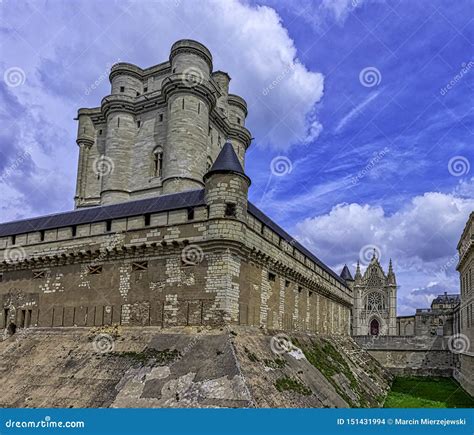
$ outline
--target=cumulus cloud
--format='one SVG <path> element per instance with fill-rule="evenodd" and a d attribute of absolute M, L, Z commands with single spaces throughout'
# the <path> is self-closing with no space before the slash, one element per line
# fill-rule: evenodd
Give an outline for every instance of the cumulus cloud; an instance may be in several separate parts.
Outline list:
<path fill-rule="evenodd" d="M 469 214 L 474 210 L 474 198 L 457 194 L 458 190 L 466 191 L 472 188 L 474 181 L 463 180 L 452 193 L 429 192 L 414 197 L 394 213 L 388 214 L 381 206 L 365 204 L 345 203 L 336 205 L 326 214 L 303 220 L 296 225 L 296 237 L 337 270 L 347 263 L 353 267 L 358 259 L 362 248 L 367 245 L 375 245 L 381 250 L 381 262 L 387 264 L 390 256 L 394 260 L 399 278 L 400 289 L 399 294 L 405 308 L 411 303 L 426 301 L 425 295 L 433 296 L 442 291 L 458 292 L 458 279 L 455 267 L 457 262 L 456 247 Z M 429 289 L 422 293 L 420 289 Z"/>
<path fill-rule="evenodd" d="M 196 39 L 209 47 L 214 57 L 214 68 L 228 71 L 232 77 L 231 92 L 241 95 L 247 100 L 250 109 L 247 124 L 258 145 L 281 149 L 316 140 L 322 129 L 315 108 L 323 96 L 324 80 L 322 74 L 310 70 L 299 60 L 296 47 L 275 10 L 267 6 L 253 6 L 237 0 L 201 2 L 198 8 L 194 1 L 120 2 L 109 8 L 95 2 L 76 2 L 74 10 L 59 3 L 38 0 L 23 3 L 21 8 L 13 1 L 2 5 L 4 43 L 0 67 L 2 76 L 12 66 L 24 72 L 24 83 L 19 86 L 9 86 L 4 80 L 1 84 L 2 122 L 4 129 L 0 135 L 2 159 L 0 166 L 9 171 L 8 180 L 0 180 L 0 189 L 11 192 L 2 203 L 1 220 L 70 208 L 72 204 L 77 152 L 75 141 L 77 125 L 73 119 L 79 107 L 96 107 L 110 91 L 108 72 L 112 63 L 126 61 L 145 67 L 167 60 L 172 42 L 182 38 Z M 30 203 L 32 181 L 43 196 L 48 191 L 48 199 Z M 16 165 L 15 161 L 27 145 L 32 157 Z M 60 183 L 51 183 L 51 177 L 62 179 Z M 15 169 L 14 176 L 11 170 L 12 163 Z"/>

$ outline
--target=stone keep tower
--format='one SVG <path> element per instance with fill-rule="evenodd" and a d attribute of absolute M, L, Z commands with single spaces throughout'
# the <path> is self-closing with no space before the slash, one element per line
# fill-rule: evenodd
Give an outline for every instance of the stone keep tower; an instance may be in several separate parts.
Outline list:
<path fill-rule="evenodd" d="M 352 335 L 397 335 L 396 303 L 397 291 L 396 278 L 393 270 L 392 261 L 390 260 L 388 272 L 389 273 L 385 274 L 374 252 L 370 263 L 362 276 L 359 263 L 358 261 L 355 277 L 353 279 L 346 265 L 341 274 L 353 290 L 354 296 L 354 303 L 352 313 Z"/>
<path fill-rule="evenodd" d="M 173 44 L 168 61 L 146 69 L 127 63 L 118 63 L 113 66 L 110 74 L 111 94 L 103 98 L 100 108 L 80 109 L 78 113 L 78 131 L 79 161 L 75 200 L 76 208 L 114 203 L 204 188 L 203 177 L 215 161 L 228 137 L 243 168 L 246 152 L 251 140 L 250 132 L 244 127 L 247 114 L 246 102 L 240 97 L 228 93 L 230 78 L 227 73 L 219 71 L 213 72 L 212 55 L 205 46 L 193 40 L 181 40 Z"/>

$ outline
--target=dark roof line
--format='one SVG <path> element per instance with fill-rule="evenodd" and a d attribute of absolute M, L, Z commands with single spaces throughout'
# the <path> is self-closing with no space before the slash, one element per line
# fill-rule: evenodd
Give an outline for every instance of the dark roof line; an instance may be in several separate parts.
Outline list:
<path fill-rule="evenodd" d="M 35 218 L 14 221 L 0 224 L 0 237 L 22 234 L 35 231 L 51 229 L 83 224 L 97 222 L 126 217 L 138 216 L 143 214 L 174 210 L 186 207 L 193 207 L 201 205 L 205 205 L 204 194 L 204 189 L 160 196 L 115 204 L 83 208 L 77 209 L 72 211 L 43 216 Z"/>

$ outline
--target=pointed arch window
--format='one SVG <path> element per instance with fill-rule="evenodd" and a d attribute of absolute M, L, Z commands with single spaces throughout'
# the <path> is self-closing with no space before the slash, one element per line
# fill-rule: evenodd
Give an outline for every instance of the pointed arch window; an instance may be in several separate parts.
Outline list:
<path fill-rule="evenodd" d="M 152 173 L 153 177 L 162 177 L 163 171 L 163 152 L 161 147 L 157 147 L 153 150 L 152 159 L 153 159 L 152 164 Z"/>

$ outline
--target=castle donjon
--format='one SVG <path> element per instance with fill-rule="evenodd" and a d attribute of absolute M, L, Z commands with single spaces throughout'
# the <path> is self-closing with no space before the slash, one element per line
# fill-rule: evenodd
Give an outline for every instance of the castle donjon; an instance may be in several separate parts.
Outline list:
<path fill-rule="evenodd" d="M 368 355 L 350 338 L 351 334 L 385 366 L 397 362 L 418 371 L 444 366 L 450 376 L 454 369 L 462 385 L 472 393 L 472 353 L 468 349 L 456 360 L 446 349 L 429 344 L 428 357 L 406 337 L 465 334 L 472 339 L 473 320 L 471 271 L 472 267 L 473 214 L 458 246 L 462 279 L 461 300 L 453 295 L 437 298 L 431 310 L 421 310 L 414 316 L 397 317 L 397 282 L 391 259 L 386 274 L 375 254 L 363 274 L 358 263 L 354 277 L 346 265 L 339 276 L 247 199 L 251 180 L 245 172 L 246 152 L 253 138 L 246 125 L 247 105 L 242 97 L 229 93 L 230 75 L 213 69 L 212 55 L 206 47 L 193 40 L 181 40 L 172 45 L 168 61 L 145 69 L 128 63 L 115 63 L 110 72 L 111 91 L 96 108 L 80 108 L 77 115 L 79 156 L 74 211 L 0 224 L 0 326 L 12 333 L 18 328 L 58 330 L 65 327 L 104 327 L 109 325 L 175 327 L 251 326 L 263 330 L 281 330 L 294 333 L 311 332 L 338 339 L 331 346 L 344 348 L 356 378 Z M 327 380 L 321 398 L 313 387 L 312 402 L 301 402 L 301 406 L 365 406 L 373 402 L 373 384 L 365 385 L 375 371 L 363 365 L 368 374 L 359 381 L 371 393 L 364 396 L 360 388 L 350 397 L 345 394 L 349 380 Z M 378 397 L 384 397 L 387 378 L 377 373 Z M 153 406 L 168 406 L 159 391 Z M 377 349 L 369 338 L 383 336 Z M 97 399 L 93 405 L 77 401 L 81 406 L 105 406 Z M 246 396 L 235 403 L 247 406 L 250 399 Z M 241 345 L 247 354 L 251 341 Z M 128 406 L 118 395 L 118 406 Z M 267 406 L 283 406 L 278 402 L 267 402 Z M 203 353 L 210 347 L 203 344 Z"/>
<path fill-rule="evenodd" d="M 0 247 L 5 260 L 1 266 L 0 296 L 2 301 L 1 325 L 52 327 L 109 325 L 158 325 L 162 326 L 239 324 L 280 329 L 317 331 L 325 333 L 349 334 L 353 292 L 347 282 L 297 242 L 248 200 L 248 191 L 251 181 L 244 171 L 246 151 L 252 136 L 245 126 L 247 103 L 239 96 L 229 93 L 229 74 L 213 70 L 212 55 L 201 43 L 183 39 L 172 46 L 168 61 L 147 69 L 126 63 L 115 64 L 110 72 L 111 94 L 102 99 L 101 107 L 78 110 L 78 141 L 79 159 L 74 211 L 0 225 Z"/>

